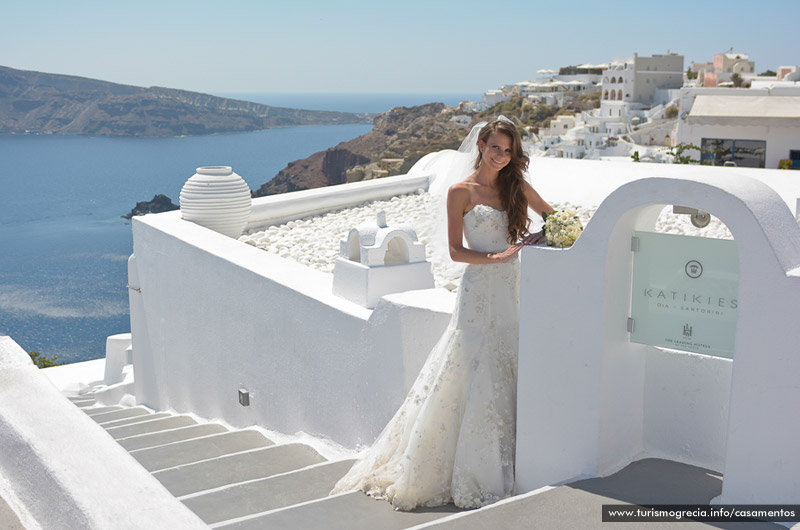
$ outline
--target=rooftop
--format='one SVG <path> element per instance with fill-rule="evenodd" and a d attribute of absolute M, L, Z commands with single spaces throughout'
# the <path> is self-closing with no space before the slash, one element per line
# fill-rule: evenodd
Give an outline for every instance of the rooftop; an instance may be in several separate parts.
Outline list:
<path fill-rule="evenodd" d="M 714 118 L 718 117 L 753 118 L 767 118 L 784 120 L 788 122 L 800 119 L 800 96 L 755 96 L 733 95 L 729 96 L 723 95 L 697 95 L 689 115 L 693 118 Z"/>

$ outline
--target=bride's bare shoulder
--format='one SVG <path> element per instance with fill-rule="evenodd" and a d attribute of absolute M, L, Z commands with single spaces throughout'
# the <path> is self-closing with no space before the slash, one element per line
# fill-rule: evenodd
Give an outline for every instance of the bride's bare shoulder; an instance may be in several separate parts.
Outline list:
<path fill-rule="evenodd" d="M 456 183 L 451 186 L 448 191 L 448 194 L 455 190 L 459 193 L 469 193 L 476 184 L 475 179 L 475 174 L 471 174 L 463 180 Z"/>
<path fill-rule="evenodd" d="M 471 196 L 470 185 L 466 181 L 462 181 L 453 185 L 449 188 L 447 198 L 448 210 L 459 211 L 463 212 L 467 210 L 471 200 Z"/>
<path fill-rule="evenodd" d="M 469 177 L 464 180 L 452 185 L 448 190 L 448 198 L 454 199 L 457 198 L 462 198 L 467 199 L 470 197 L 474 183 L 470 182 Z"/>

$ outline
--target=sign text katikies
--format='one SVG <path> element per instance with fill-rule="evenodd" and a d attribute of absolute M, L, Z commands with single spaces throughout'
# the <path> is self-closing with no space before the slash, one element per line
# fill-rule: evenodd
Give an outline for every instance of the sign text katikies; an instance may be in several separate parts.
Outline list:
<path fill-rule="evenodd" d="M 629 340 L 639 343 L 731 358 L 733 354 L 738 302 L 738 253 L 735 241 L 647 232 L 635 232 L 634 237 L 639 238 L 638 249 L 634 254 L 631 314 L 635 324 Z"/>

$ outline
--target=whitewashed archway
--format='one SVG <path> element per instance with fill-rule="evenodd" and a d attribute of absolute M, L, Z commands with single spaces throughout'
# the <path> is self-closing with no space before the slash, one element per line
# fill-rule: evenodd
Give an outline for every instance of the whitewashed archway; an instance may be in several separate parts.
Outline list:
<path fill-rule="evenodd" d="M 572 249 L 526 248 L 523 255 L 518 403 L 517 488 L 524 491 L 585 476 L 605 476 L 644 456 L 659 456 L 724 471 L 721 503 L 791 503 L 800 497 L 800 459 L 795 448 L 800 435 L 800 416 L 785 411 L 800 410 L 800 388 L 795 380 L 800 370 L 800 327 L 796 323 L 796 308 L 800 295 L 800 228 L 785 203 L 772 189 L 756 180 L 729 173 L 722 178 L 702 177 L 684 179 L 646 178 L 623 185 L 604 201 Z M 631 236 L 634 230 L 651 230 L 663 204 L 688 205 L 718 216 L 732 232 L 739 250 L 739 309 L 733 365 L 721 359 L 692 355 L 682 360 L 684 370 L 706 371 L 706 377 L 719 389 L 729 384 L 729 416 L 722 433 L 681 431 L 681 426 L 653 452 L 653 431 L 661 419 L 646 399 L 651 384 L 676 382 L 652 380 L 661 376 L 647 366 L 663 350 L 629 342 L 626 327 L 631 292 Z"/>

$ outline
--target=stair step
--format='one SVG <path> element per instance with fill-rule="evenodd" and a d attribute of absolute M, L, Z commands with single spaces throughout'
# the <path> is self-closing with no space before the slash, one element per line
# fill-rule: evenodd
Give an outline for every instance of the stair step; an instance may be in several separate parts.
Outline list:
<path fill-rule="evenodd" d="M 70 401 L 74 403 L 79 402 L 90 400 L 95 400 L 95 398 L 91 395 L 74 395 L 72 396 L 66 396 Z"/>
<path fill-rule="evenodd" d="M 91 418 L 99 424 L 132 417 L 148 415 L 151 413 L 148 410 L 140 407 L 135 407 L 133 408 L 127 408 L 120 410 L 112 411 L 104 413 L 91 415 Z"/>
<path fill-rule="evenodd" d="M 276 509 L 327 496 L 335 484 L 351 467 L 355 460 L 345 460 L 316 465 L 310 468 L 250 482 L 233 485 L 227 488 L 182 499 L 183 503 L 208 524 L 211 524 Z M 162 479 L 157 472 L 156 478 Z M 170 469 L 162 473 L 171 473 Z M 162 480 L 169 490 L 171 488 Z"/>
<path fill-rule="evenodd" d="M 291 529 L 338 530 L 401 530 L 448 516 L 461 510 L 451 504 L 434 508 L 422 508 L 409 512 L 395 511 L 389 502 L 374 499 L 361 492 L 353 492 L 268 513 L 264 515 L 228 524 L 214 525 L 218 529 L 232 530 Z M 492 525 L 484 528 L 503 528 L 502 525 Z"/>
<path fill-rule="evenodd" d="M 108 428 L 107 431 L 111 436 L 117 440 L 134 436 L 183 427 L 198 424 L 195 420 L 188 416 L 170 416 L 168 417 L 126 425 L 116 427 Z"/>
<path fill-rule="evenodd" d="M 720 475 L 711 470 L 670 461 L 650 458 L 634 462 L 618 472 L 607 477 L 584 479 L 537 493 L 531 492 L 434 524 L 435 530 L 482 530 L 486 528 L 502 528 L 508 530 L 546 529 L 551 530 L 603 530 L 609 527 L 658 529 L 669 530 L 677 527 L 671 522 L 627 524 L 602 523 L 600 515 L 603 504 L 625 504 L 646 506 L 652 504 L 707 504 L 721 492 L 722 480 Z M 709 530 L 717 524 L 682 520 L 678 526 L 683 530 Z M 745 527 L 749 530 L 782 530 L 778 524 L 749 522 Z M 739 526 L 735 523 L 724 528 L 734 528 Z"/>
<path fill-rule="evenodd" d="M 207 424 L 192 425 L 156 432 L 138 435 L 121 439 L 118 439 L 119 444 L 128 451 L 154 447 L 171 443 L 217 434 L 228 431 L 225 427 L 220 424 L 212 423 Z"/>
<path fill-rule="evenodd" d="M 133 451 L 129 453 L 141 463 L 147 470 L 152 472 L 235 453 L 272 445 L 274 443 L 255 430 L 242 430 L 215 435 L 203 438 L 174 443 L 157 447 Z"/>
<path fill-rule="evenodd" d="M 90 407 L 96 404 L 96 400 L 93 398 L 83 398 L 85 399 L 75 400 L 70 400 L 73 404 L 80 408 L 83 408 Z"/>
<path fill-rule="evenodd" d="M 136 416 L 113 421 L 106 422 L 101 425 L 107 430 L 117 427 L 123 426 L 165 418 L 171 417 L 174 415 L 167 413 L 155 413 L 155 414 Z"/>
<path fill-rule="evenodd" d="M 315 450 L 305 444 L 286 444 L 288 445 L 270 446 L 258 450 L 237 454 L 157 472 L 153 474 L 176 497 L 237 483 L 259 479 L 295 470 L 325 461 Z"/>
<path fill-rule="evenodd" d="M 90 408 L 84 410 L 87 415 L 92 416 L 99 414 L 102 414 L 110 412 L 115 411 L 123 410 L 123 407 L 119 406 L 100 406 L 102 407 Z"/>

